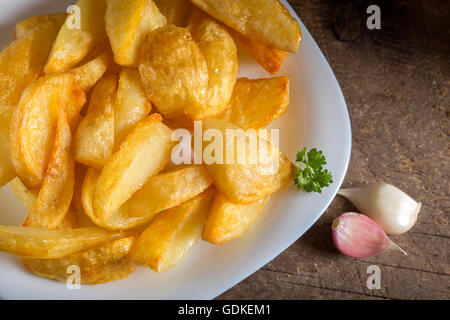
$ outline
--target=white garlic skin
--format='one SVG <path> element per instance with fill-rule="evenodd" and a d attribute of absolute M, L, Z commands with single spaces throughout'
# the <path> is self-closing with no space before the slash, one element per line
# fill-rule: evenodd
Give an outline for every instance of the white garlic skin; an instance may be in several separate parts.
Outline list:
<path fill-rule="evenodd" d="M 415 224 L 417 220 L 421 205 L 404 192 L 391 184 L 381 182 L 379 183 L 371 184 L 361 188 L 357 188 L 341 189 L 338 194 L 350 200 L 358 209 L 362 213 L 374 220 L 387 234 L 394 235 L 400 235 L 410 230 Z"/>

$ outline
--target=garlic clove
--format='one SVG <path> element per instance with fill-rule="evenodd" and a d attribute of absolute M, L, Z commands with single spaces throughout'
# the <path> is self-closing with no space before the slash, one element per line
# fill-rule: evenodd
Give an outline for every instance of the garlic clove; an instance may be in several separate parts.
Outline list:
<path fill-rule="evenodd" d="M 396 235 L 402 234 L 410 230 L 415 224 L 417 220 L 421 205 L 404 192 L 391 184 L 381 182 L 379 183 L 371 184 L 361 188 L 352 188 L 339 190 L 338 194 L 350 200 L 358 209 L 362 213 L 374 220 L 387 234 Z"/>
<path fill-rule="evenodd" d="M 391 241 L 384 231 L 371 219 L 361 214 L 355 213 L 345 213 L 334 220 L 332 226 L 332 235 L 333 241 L 337 249 L 342 253 L 347 256 L 355 258 L 363 258 L 373 256 L 385 251 L 387 249 L 394 248 L 402 252 L 406 255 L 406 252 L 397 245 Z"/>

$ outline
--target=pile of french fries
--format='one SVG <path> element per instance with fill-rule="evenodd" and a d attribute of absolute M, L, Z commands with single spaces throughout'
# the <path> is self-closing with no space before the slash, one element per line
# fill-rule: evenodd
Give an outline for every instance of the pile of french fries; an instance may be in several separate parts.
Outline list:
<path fill-rule="evenodd" d="M 68 266 L 77 265 L 81 271 L 81 284 L 97 284 L 124 278 L 140 266 L 147 266 L 157 272 L 164 271 L 179 263 L 200 238 L 215 244 L 221 244 L 241 236 L 254 224 L 271 195 L 292 180 L 294 166 L 265 137 L 256 137 L 274 153 L 267 166 L 277 163 L 277 170 L 269 175 L 259 163 L 171 165 L 170 158 L 176 143 L 172 135 L 177 127 L 192 129 L 194 120 L 202 120 L 203 130 L 215 129 L 223 133 L 229 129 L 262 129 L 286 112 L 289 101 L 289 76 L 258 79 L 237 78 L 239 64 L 235 40 L 239 42 L 270 75 L 278 72 L 289 52 L 297 52 L 301 37 L 299 26 L 279 0 L 80 0 L 77 4 L 80 16 L 78 29 L 74 24 L 76 11 L 69 15 L 59 13 L 36 16 L 19 22 L 14 29 L 15 40 L 0 53 L 0 186 L 10 184 L 15 194 L 29 212 L 21 226 L 0 226 L 0 250 L 20 256 L 27 269 L 42 277 L 66 281 Z"/>

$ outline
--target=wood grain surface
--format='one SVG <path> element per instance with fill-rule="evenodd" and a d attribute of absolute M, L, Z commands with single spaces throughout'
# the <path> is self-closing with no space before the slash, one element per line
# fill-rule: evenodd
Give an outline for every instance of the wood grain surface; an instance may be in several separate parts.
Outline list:
<path fill-rule="evenodd" d="M 289 0 L 291 4 L 314 37 L 335 73 L 343 91 L 350 112 L 353 134 L 353 146 L 350 167 L 344 183 L 344 187 L 359 186 L 376 181 L 386 181 L 399 187 L 423 204 L 417 224 L 409 233 L 391 238 L 409 253 L 406 257 L 393 251 L 365 259 L 351 259 L 339 254 L 332 244 L 330 228 L 332 220 L 342 213 L 357 210 L 347 201 L 338 196 L 321 218 L 305 235 L 279 256 L 254 274 L 219 297 L 219 299 L 450 299 L 450 237 L 449 222 L 450 158 L 449 154 L 450 68 L 450 3 L 446 0 L 370 1 Z M 366 9 L 372 3 L 381 7 L 381 30 L 367 30 L 366 25 Z M 375 264 L 381 268 L 381 290 L 369 290 L 366 285 L 367 267 Z"/>

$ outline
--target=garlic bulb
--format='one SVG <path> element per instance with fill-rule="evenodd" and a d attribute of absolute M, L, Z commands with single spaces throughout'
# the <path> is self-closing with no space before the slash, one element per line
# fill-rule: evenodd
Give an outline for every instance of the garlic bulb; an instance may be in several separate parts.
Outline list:
<path fill-rule="evenodd" d="M 402 250 L 399 246 L 392 242 L 383 230 L 372 220 L 366 216 L 356 213 L 345 213 L 334 220 L 332 226 L 332 235 L 333 241 L 337 249 L 346 256 L 357 258 L 363 258 L 373 256 L 391 248 L 397 249 L 406 255 L 406 252 Z"/>
<path fill-rule="evenodd" d="M 350 200 L 358 209 L 362 213 L 374 220 L 387 234 L 398 235 L 405 233 L 413 227 L 416 222 L 422 204 L 417 202 L 401 190 L 394 186 L 383 182 L 372 184 L 360 188 L 341 189 L 338 194 Z"/>

